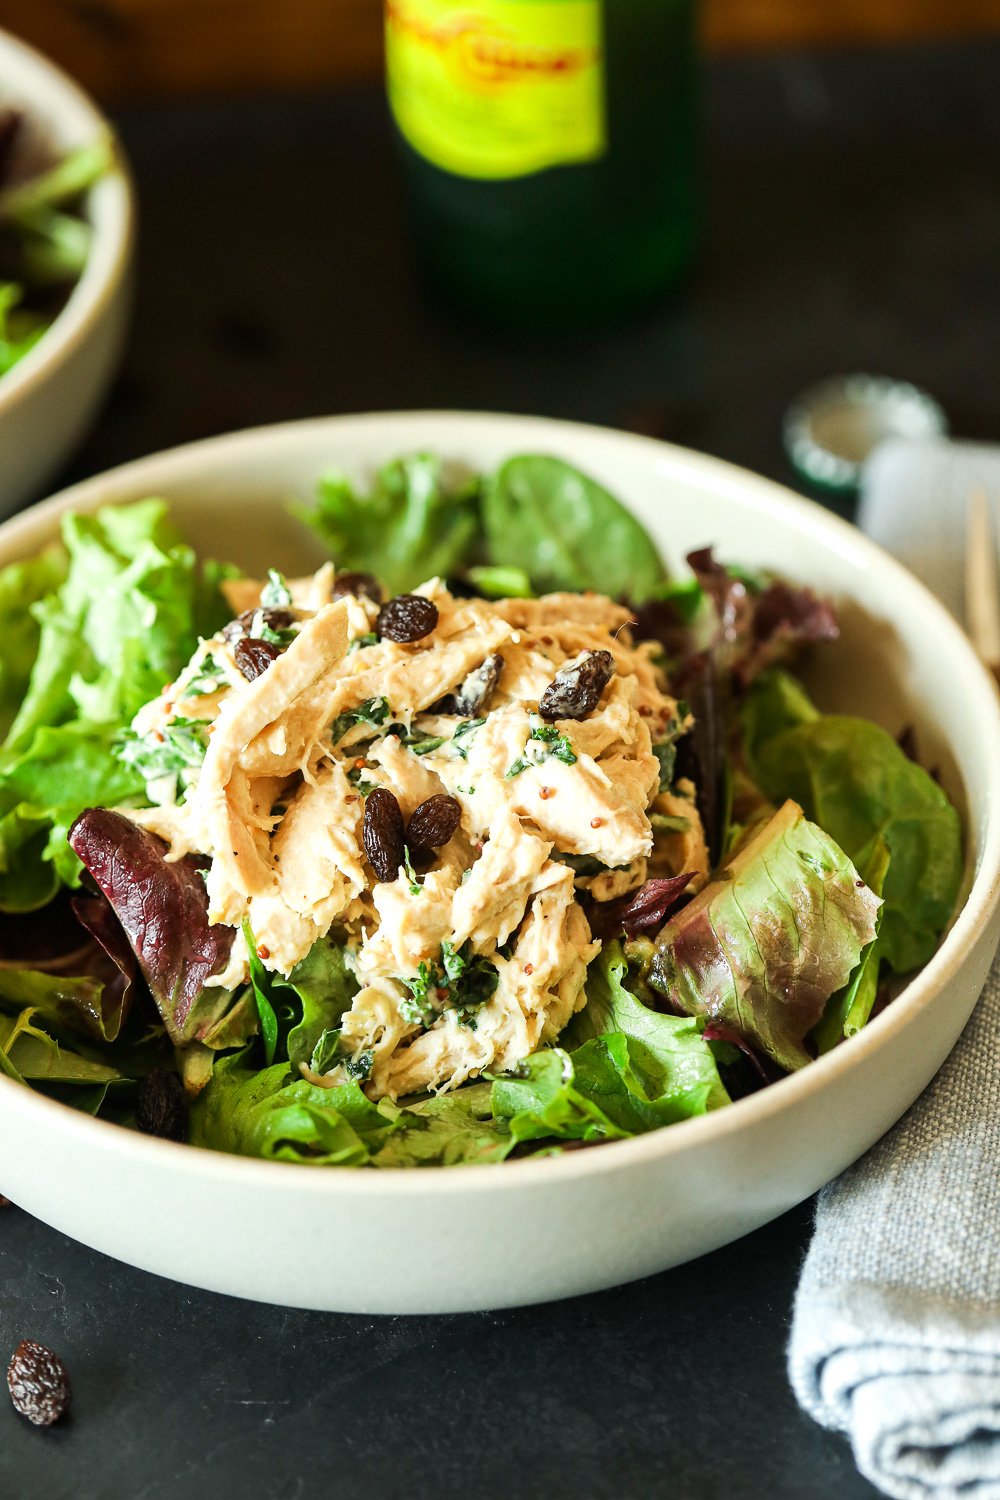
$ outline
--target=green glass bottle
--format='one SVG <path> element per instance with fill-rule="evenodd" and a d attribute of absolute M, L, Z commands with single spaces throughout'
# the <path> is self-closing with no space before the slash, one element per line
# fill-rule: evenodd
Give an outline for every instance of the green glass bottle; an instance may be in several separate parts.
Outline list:
<path fill-rule="evenodd" d="M 419 251 L 433 278 L 465 306 L 505 323 L 564 328 L 598 322 L 646 304 L 677 281 L 690 262 L 697 228 L 698 71 L 693 0 L 386 0 L 386 59 L 390 108 L 397 128 Z"/>

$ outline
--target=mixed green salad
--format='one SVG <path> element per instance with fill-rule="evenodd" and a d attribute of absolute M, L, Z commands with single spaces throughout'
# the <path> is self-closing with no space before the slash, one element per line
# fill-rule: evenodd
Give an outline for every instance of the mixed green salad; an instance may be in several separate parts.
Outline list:
<path fill-rule="evenodd" d="M 61 1102 L 141 1130 L 215 1149 L 280 1161 L 379 1168 L 496 1162 L 624 1139 L 730 1104 L 845 1042 L 890 1000 L 892 979 L 926 963 L 955 909 L 963 863 L 959 818 L 940 786 L 887 731 L 861 718 L 822 713 L 790 667 L 838 635 L 833 605 L 810 590 L 697 550 L 674 576 L 639 522 L 603 486 L 553 456 L 515 455 L 487 475 L 454 478 L 439 457 L 419 453 L 390 462 L 363 493 L 338 475 L 325 478 L 304 518 L 327 543 L 334 562 L 309 579 L 246 580 L 235 566 L 197 559 L 158 498 L 64 518 L 61 543 L 0 573 L 0 1072 Z"/>
<path fill-rule="evenodd" d="M 88 261 L 93 230 L 81 208 L 88 189 L 113 166 L 113 146 L 106 135 L 31 173 L 21 167 L 27 120 L 18 109 L 0 110 L 0 376 L 15 366 L 39 342 L 60 311 Z"/>

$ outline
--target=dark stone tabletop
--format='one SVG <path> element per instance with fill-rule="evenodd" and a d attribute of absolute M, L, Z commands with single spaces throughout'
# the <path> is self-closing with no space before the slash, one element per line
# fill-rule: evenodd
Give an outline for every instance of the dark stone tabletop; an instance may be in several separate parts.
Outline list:
<path fill-rule="evenodd" d="M 912 379 L 940 398 L 960 434 L 995 438 L 1000 430 L 996 372 L 1000 330 L 1000 46 L 983 45 L 823 57 L 773 57 L 712 65 L 708 79 L 708 223 L 698 271 L 684 291 L 654 315 L 604 334 L 542 341 L 485 331 L 442 309 L 416 285 L 405 250 L 387 128 L 378 91 L 172 104 L 128 111 L 120 121 L 141 196 L 140 266 L 133 333 L 123 374 L 67 480 L 193 438 L 272 420 L 345 411 L 434 406 L 528 411 L 640 428 L 788 479 L 779 436 L 783 408 L 802 386 L 823 375 L 861 369 Z M 731 1247 L 639 1284 L 551 1306 L 476 1315 L 384 1319 L 291 1312 L 189 1290 L 102 1258 L 13 1209 L 0 1211 L 0 1350 L 32 1335 L 62 1352 L 77 1392 L 72 1419 L 48 1433 L 32 1430 L 0 1402 L 0 1494 L 7 1500 L 249 1500 L 550 1497 L 693 1500 L 856 1500 L 876 1493 L 856 1474 L 848 1447 L 797 1411 L 783 1361 L 792 1297 L 812 1218 L 808 1203 Z"/>

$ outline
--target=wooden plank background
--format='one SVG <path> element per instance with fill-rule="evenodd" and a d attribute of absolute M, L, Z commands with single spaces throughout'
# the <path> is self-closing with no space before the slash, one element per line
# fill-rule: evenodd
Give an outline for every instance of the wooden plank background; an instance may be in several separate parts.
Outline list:
<path fill-rule="evenodd" d="M 378 75 L 380 67 L 381 0 L 0 0 L 0 23 L 52 56 L 103 99 L 113 102 L 200 91 L 228 91 L 270 86 L 309 86 Z M 1000 32 L 1000 0 L 821 0 L 704 0 L 704 30 L 708 46 L 716 51 L 871 44 Z"/>

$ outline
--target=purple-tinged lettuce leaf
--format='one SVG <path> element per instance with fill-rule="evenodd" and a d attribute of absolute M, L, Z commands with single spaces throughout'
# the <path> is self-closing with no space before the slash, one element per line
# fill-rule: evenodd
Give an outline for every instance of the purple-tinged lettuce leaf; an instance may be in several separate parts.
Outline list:
<path fill-rule="evenodd" d="M 639 889 L 620 898 L 605 903 L 591 903 L 587 911 L 588 918 L 592 933 L 604 940 L 624 935 L 631 939 L 659 929 L 669 913 L 678 903 L 686 887 L 693 877 L 693 872 L 685 872 L 674 876 L 648 879 Z"/>
<path fill-rule="evenodd" d="M 191 856 L 168 863 L 164 842 L 111 809 L 95 808 L 83 812 L 70 829 L 70 844 L 111 905 L 138 960 L 171 1041 L 178 1046 L 201 1039 L 216 1027 L 233 1001 L 229 992 L 217 986 L 206 987 L 206 981 L 226 968 L 234 937 L 232 928 L 208 925 L 208 901 L 200 862 Z"/>
<path fill-rule="evenodd" d="M 730 789 L 729 750 L 731 703 L 730 679 L 710 652 L 702 652 L 688 659 L 672 684 L 672 690 L 685 701 L 694 717 L 693 727 L 676 743 L 675 776 L 689 778 L 695 784 L 697 805 L 712 865 L 716 864 L 725 848 L 730 814 Z"/>
<path fill-rule="evenodd" d="M 850 860 L 826 833 L 807 821 L 799 805 L 788 801 L 721 871 L 661 932 L 650 976 L 651 984 L 684 1012 L 727 1025 L 790 1071 L 810 1061 L 804 1039 L 820 1019 L 830 995 L 847 983 L 866 945 L 874 940 L 880 899 L 864 884 Z"/>
<path fill-rule="evenodd" d="M 941 787 L 918 765 L 911 761 L 886 730 L 866 720 L 842 715 L 819 715 L 808 703 L 803 690 L 782 672 L 762 676 L 749 694 L 742 716 L 747 769 L 765 794 L 776 801 L 790 796 L 862 869 L 876 839 L 884 839 L 889 855 L 879 940 L 879 955 L 897 973 L 906 973 L 928 962 L 956 906 L 963 868 L 962 833 L 958 814 Z"/>

